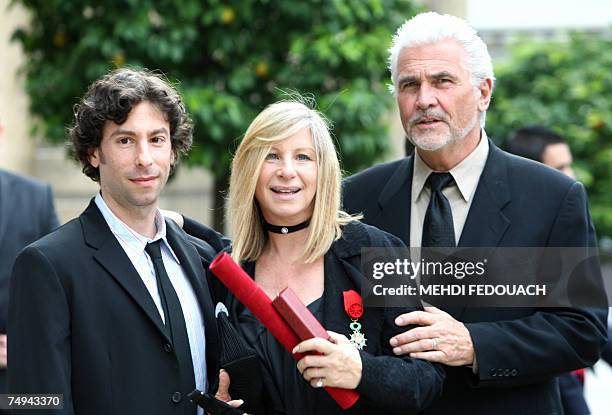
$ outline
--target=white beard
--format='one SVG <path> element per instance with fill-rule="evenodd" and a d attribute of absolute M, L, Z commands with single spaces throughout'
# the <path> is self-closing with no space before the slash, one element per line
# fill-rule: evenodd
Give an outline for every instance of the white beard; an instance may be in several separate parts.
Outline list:
<path fill-rule="evenodd" d="M 479 121 L 479 114 L 475 112 L 474 116 L 465 127 L 459 128 L 451 124 L 446 113 L 437 110 L 431 111 L 432 110 L 414 114 L 410 121 L 410 126 L 419 119 L 428 116 L 434 117 L 445 123 L 449 128 L 449 132 L 427 131 L 414 134 L 408 134 L 408 139 L 418 148 L 422 150 L 432 152 L 440 149 L 453 142 L 463 140 Z"/>

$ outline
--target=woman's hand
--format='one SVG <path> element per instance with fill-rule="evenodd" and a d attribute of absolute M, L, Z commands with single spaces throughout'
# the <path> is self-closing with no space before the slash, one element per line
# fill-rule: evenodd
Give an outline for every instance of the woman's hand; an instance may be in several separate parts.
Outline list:
<path fill-rule="evenodd" d="M 293 353 L 300 353 L 315 352 L 320 354 L 309 354 L 302 358 L 297 364 L 298 369 L 305 379 L 313 387 L 320 387 L 327 386 L 348 389 L 355 389 L 360 383 L 362 372 L 362 362 L 359 352 L 349 341 L 345 336 L 328 330 L 332 342 L 319 338 L 314 338 L 302 342 L 294 348 Z"/>

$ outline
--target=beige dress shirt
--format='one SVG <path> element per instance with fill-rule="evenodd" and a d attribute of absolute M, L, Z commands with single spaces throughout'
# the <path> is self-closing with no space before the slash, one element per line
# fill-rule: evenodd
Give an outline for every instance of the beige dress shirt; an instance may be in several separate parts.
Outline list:
<path fill-rule="evenodd" d="M 474 195 L 476 188 L 485 165 L 489 149 L 489 145 L 487 136 L 483 128 L 481 132 L 481 138 L 479 144 L 466 158 L 448 172 L 453 176 L 455 183 L 449 186 L 442 191 L 449 201 L 452 213 L 456 245 L 458 244 Z M 421 247 L 423 225 L 426 212 L 430 199 L 431 191 L 425 184 L 428 177 L 433 171 L 420 157 L 417 150 L 415 151 L 411 198 L 410 247 Z"/>

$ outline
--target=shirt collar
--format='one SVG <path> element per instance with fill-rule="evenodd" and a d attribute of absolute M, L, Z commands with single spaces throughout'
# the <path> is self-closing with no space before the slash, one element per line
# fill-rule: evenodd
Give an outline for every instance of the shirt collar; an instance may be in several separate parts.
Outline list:
<path fill-rule="evenodd" d="M 449 171 L 455 181 L 461 195 L 466 203 L 472 198 L 487 159 L 489 147 L 488 138 L 484 129 L 481 129 L 481 137 L 478 145 L 469 155 L 456 166 Z M 421 158 L 416 150 L 414 156 L 414 168 L 412 185 L 413 187 L 413 203 L 417 201 L 421 195 L 428 177 L 433 171 Z"/>
<path fill-rule="evenodd" d="M 97 193 L 94 201 L 114 235 L 119 239 L 143 252 L 147 244 L 162 239 L 162 244 L 166 246 L 173 257 L 179 264 L 180 262 L 171 248 L 167 240 L 166 233 L 166 224 L 164 218 L 159 209 L 156 210 L 155 217 L 156 235 L 151 239 L 142 235 L 135 231 L 122 221 L 113 213 L 104 200 L 101 193 Z"/>

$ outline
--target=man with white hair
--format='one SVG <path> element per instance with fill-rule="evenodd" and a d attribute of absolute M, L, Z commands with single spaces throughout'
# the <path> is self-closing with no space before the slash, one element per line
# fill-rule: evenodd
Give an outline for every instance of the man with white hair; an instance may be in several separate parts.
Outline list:
<path fill-rule="evenodd" d="M 487 137 L 484 126 L 495 80 L 490 56 L 484 43 L 473 28 L 457 17 L 429 12 L 417 15 L 398 29 L 391 48 L 389 64 L 401 119 L 407 138 L 416 146 L 414 155 L 393 162 L 375 166 L 345 180 L 344 208 L 351 213 L 363 212 L 365 221 L 400 237 L 411 247 L 581 247 L 596 245 L 583 185 L 556 171 L 501 151 Z M 591 365 L 597 360 L 606 338 L 604 312 L 573 308 L 523 308 L 425 307 L 424 310 L 397 316 L 396 325 L 418 325 L 391 339 L 394 352 L 443 364 L 447 374 L 442 398 L 425 412 L 433 414 L 562 414 L 556 376 L 564 372 Z"/>

